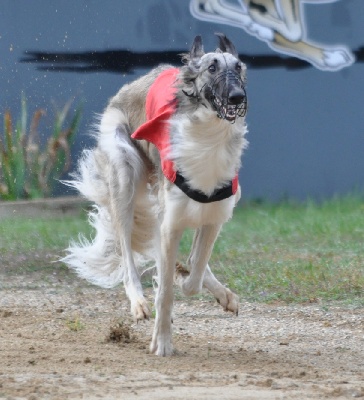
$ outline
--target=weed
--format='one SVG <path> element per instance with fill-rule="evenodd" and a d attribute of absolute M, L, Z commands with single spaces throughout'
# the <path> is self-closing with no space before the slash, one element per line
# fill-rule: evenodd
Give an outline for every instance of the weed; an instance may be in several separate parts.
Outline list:
<path fill-rule="evenodd" d="M 81 116 L 81 108 L 77 108 L 68 126 L 64 129 L 71 105 L 71 101 L 67 102 L 61 111 L 57 110 L 52 133 L 43 147 L 41 142 L 38 128 L 41 117 L 45 115 L 45 111 L 41 109 L 35 111 L 28 130 L 28 123 L 26 99 L 22 95 L 21 106 L 21 115 L 14 129 L 11 114 L 8 110 L 4 115 L 4 131 L 0 138 L 0 200 L 12 200 L 24 198 L 35 198 L 51 196 L 56 180 L 69 170 L 71 163 L 71 149 Z"/>
<path fill-rule="evenodd" d="M 75 316 L 77 317 L 70 319 L 66 321 L 66 325 L 71 331 L 76 332 L 77 332 L 85 328 L 84 324 L 81 322 L 79 316 Z"/>

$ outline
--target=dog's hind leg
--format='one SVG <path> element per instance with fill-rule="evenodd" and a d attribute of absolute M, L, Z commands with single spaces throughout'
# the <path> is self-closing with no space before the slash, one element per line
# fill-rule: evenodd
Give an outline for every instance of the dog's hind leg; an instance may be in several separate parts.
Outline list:
<path fill-rule="evenodd" d="M 126 293 L 130 300 L 131 304 L 131 313 L 137 320 L 148 319 L 151 315 L 150 307 L 144 297 L 139 274 L 136 267 L 133 255 L 132 242 L 132 236 L 136 198 L 141 190 L 142 186 L 145 182 L 143 162 L 138 151 L 131 141 L 125 128 L 121 125 L 114 132 L 106 131 L 101 127 L 102 135 L 101 133 L 99 144 L 102 149 L 108 153 L 111 161 L 111 165 L 108 184 L 109 186 L 110 200 L 109 205 L 110 216 L 114 226 L 115 238 L 118 241 L 122 263 L 120 268 L 124 268 L 124 272 L 123 281 Z"/>
<path fill-rule="evenodd" d="M 215 277 L 206 261 L 202 285 L 212 293 L 220 305 L 223 307 L 224 311 L 230 311 L 237 315 L 238 315 L 239 301 L 238 296 L 228 289 Z M 197 229 L 194 236 L 191 251 L 187 263 L 190 267 L 192 272 L 194 270 L 194 266 L 200 257 L 202 243 L 201 229 Z M 190 274 L 190 272 L 182 267 L 178 266 L 176 272 L 176 282 L 181 286 L 186 285 L 186 279 Z"/>
<path fill-rule="evenodd" d="M 139 274 L 136 267 L 133 255 L 132 246 L 132 236 L 134 212 L 134 207 L 135 197 L 137 193 L 136 183 L 132 177 L 127 185 L 124 180 L 120 178 L 120 167 L 118 170 L 114 170 L 112 180 L 110 186 L 112 217 L 113 215 L 115 228 L 120 244 L 121 253 L 125 270 L 124 279 L 123 281 L 126 293 L 131 303 L 131 314 L 138 320 L 148 319 L 151 315 L 151 311 L 149 306 L 143 295 L 143 291 Z M 131 164 L 123 166 L 128 170 L 127 175 L 128 173 L 130 178 L 133 174 Z M 123 185 L 119 184 L 123 181 Z"/>

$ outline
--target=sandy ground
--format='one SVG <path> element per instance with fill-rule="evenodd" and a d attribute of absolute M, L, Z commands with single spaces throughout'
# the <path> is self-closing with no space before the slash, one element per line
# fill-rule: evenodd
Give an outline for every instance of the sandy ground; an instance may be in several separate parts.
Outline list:
<path fill-rule="evenodd" d="M 75 278 L 69 279 L 59 278 L 56 273 L 50 279 L 43 279 L 35 274 L 14 276 L 0 274 L 0 399 L 152 399 L 269 399 L 341 399 L 364 398 L 364 318 L 362 309 L 352 309 L 316 304 L 288 306 L 241 303 L 239 317 L 224 313 L 218 304 L 207 296 L 202 299 L 185 299 L 177 294 L 174 322 L 174 343 L 178 354 L 169 358 L 160 358 L 147 353 L 154 320 L 136 324 L 129 318 L 128 303 L 122 290 L 103 290 L 86 285 Z M 153 293 L 149 288 L 146 295 L 153 302 Z"/>

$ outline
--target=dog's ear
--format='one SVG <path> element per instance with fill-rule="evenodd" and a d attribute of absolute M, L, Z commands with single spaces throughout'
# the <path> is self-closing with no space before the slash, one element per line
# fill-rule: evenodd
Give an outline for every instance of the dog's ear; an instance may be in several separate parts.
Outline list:
<path fill-rule="evenodd" d="M 190 60 L 193 61 L 199 59 L 205 54 L 202 42 L 202 37 L 199 35 L 195 37 L 195 38 L 190 51 Z"/>
<path fill-rule="evenodd" d="M 215 33 L 216 37 L 217 35 L 219 39 L 219 45 L 220 49 L 224 52 L 230 53 L 233 55 L 237 58 L 239 57 L 234 45 L 233 44 L 223 33 Z"/>

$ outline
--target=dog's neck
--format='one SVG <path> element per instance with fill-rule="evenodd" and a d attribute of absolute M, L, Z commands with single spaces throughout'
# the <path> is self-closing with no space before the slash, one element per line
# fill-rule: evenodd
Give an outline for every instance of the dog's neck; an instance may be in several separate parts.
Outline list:
<path fill-rule="evenodd" d="M 171 156 L 177 168 L 192 189 L 201 191 L 209 196 L 217 189 L 221 188 L 230 183 L 240 168 L 242 152 L 247 143 L 244 137 L 247 129 L 243 118 L 237 118 L 235 125 L 217 117 L 216 113 L 204 107 L 200 107 L 190 115 L 177 112 L 171 121 Z"/>

